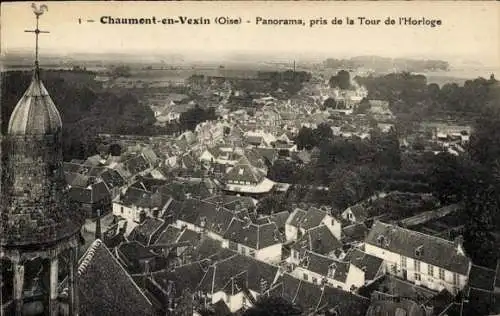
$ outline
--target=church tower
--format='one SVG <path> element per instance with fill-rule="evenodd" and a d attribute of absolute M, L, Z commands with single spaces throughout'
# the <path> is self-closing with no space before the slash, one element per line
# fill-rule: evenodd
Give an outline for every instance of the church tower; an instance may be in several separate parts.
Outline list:
<path fill-rule="evenodd" d="M 2 293 L 1 315 L 59 315 L 59 287 L 63 281 L 69 290 L 69 305 L 70 315 L 78 315 L 77 274 L 78 252 L 80 233 L 83 219 L 76 209 L 72 208 L 67 197 L 68 188 L 64 179 L 62 148 L 62 122 L 58 110 L 41 80 L 38 58 L 38 37 L 40 33 L 48 33 L 38 29 L 39 18 L 48 7 L 44 5 L 37 7 L 33 4 L 36 21 L 36 28 L 33 32 L 36 39 L 35 64 L 30 85 L 17 104 L 10 117 L 7 133 L 3 139 L 6 162 L 3 173 L 0 233 L 0 249 Z"/>

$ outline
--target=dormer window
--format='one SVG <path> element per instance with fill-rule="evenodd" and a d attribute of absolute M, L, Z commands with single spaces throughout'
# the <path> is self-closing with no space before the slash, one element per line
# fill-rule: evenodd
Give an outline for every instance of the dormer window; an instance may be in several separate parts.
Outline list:
<path fill-rule="evenodd" d="M 420 258 L 423 254 L 423 246 L 420 246 L 416 248 L 415 251 L 415 257 Z"/>
<path fill-rule="evenodd" d="M 328 272 L 328 276 L 331 278 L 333 278 L 335 274 L 336 266 L 336 265 L 337 264 L 333 263 L 329 265 Z"/>
<path fill-rule="evenodd" d="M 386 239 L 384 235 L 379 235 L 377 238 L 377 244 L 380 246 L 384 246 L 384 245 L 386 241 Z"/>

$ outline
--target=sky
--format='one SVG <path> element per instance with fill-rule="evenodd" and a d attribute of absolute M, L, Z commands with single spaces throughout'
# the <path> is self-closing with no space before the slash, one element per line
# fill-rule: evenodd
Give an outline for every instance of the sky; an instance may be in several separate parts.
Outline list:
<path fill-rule="evenodd" d="M 450 58 L 477 61 L 496 68 L 500 66 L 500 2 L 423 1 L 353 2 L 260 2 L 128 2 L 106 1 L 102 2 L 44 2 L 50 8 L 40 18 L 40 29 L 51 32 L 40 36 L 40 52 L 68 54 L 79 53 L 119 53 L 150 54 L 182 53 L 208 57 L 236 53 L 255 53 L 289 57 L 313 55 L 318 56 L 341 57 L 368 55 L 377 55 L 389 57 L 416 57 L 432 59 L 446 59 Z M 35 19 L 30 2 L 1 3 L 1 54 L 34 48 L 34 35 L 23 31 L 34 28 Z M 239 25 L 105 25 L 98 22 L 102 16 L 148 18 L 154 16 L 158 18 L 182 16 L 214 18 L 220 16 L 236 17 L 249 22 Z M 441 19 L 443 25 L 432 28 L 428 26 L 387 26 L 382 22 L 388 17 L 396 18 L 403 17 Z M 282 26 L 254 25 L 257 16 L 264 18 L 301 18 L 306 21 L 306 26 Z M 309 27 L 309 19 L 325 18 L 329 21 L 335 17 L 344 20 L 344 24 Z M 382 19 L 380 26 L 359 25 L 357 17 Z M 345 25 L 345 17 L 355 18 L 356 25 Z M 95 19 L 95 23 L 86 23 L 86 19 Z"/>

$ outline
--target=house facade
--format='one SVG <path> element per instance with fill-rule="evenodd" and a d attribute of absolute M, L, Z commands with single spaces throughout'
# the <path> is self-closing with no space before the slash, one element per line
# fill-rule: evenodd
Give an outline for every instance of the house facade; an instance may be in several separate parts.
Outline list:
<path fill-rule="evenodd" d="M 318 285 L 327 285 L 347 291 L 354 291 L 365 284 L 364 271 L 349 262 L 336 260 L 332 258 L 311 252 L 308 252 L 301 261 L 290 274 L 298 279 Z"/>
<path fill-rule="evenodd" d="M 451 293 L 455 294 L 466 286 L 471 265 L 471 260 L 465 255 L 460 238 L 453 242 L 400 227 L 376 221 L 373 226 L 365 241 L 365 252 L 384 260 L 386 272 L 411 282 L 419 286 L 423 286 L 433 290 L 439 291 L 446 289 Z"/>
<path fill-rule="evenodd" d="M 327 212 L 316 208 L 311 208 L 307 211 L 299 208 L 296 208 L 290 216 L 285 225 L 285 234 L 287 241 L 295 241 L 302 237 L 309 229 L 322 225 L 325 225 L 338 240 L 341 240 L 341 232 L 342 230 L 341 223 Z"/>

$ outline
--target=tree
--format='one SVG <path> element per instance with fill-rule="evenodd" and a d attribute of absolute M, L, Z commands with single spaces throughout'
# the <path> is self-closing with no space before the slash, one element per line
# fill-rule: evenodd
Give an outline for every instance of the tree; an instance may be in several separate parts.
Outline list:
<path fill-rule="evenodd" d="M 114 143 L 109 146 L 109 154 L 111 154 L 111 156 L 120 156 L 121 154 L 122 149 L 120 145 L 115 143 Z"/>
<path fill-rule="evenodd" d="M 311 149 L 318 144 L 317 140 L 314 136 L 313 129 L 306 127 L 302 127 L 299 131 L 299 132 L 295 140 L 296 145 L 299 150 L 305 149 L 309 150 Z"/>
<path fill-rule="evenodd" d="M 329 81 L 329 83 L 330 87 L 335 88 L 337 87 L 343 90 L 347 90 L 352 88 L 351 84 L 350 75 L 348 71 L 344 70 L 340 70 L 337 74 L 336 76 L 332 76 Z"/>
<path fill-rule="evenodd" d="M 303 314 L 301 308 L 285 299 L 281 297 L 265 296 L 261 296 L 255 304 L 254 306 L 244 312 L 242 316 L 298 316 Z"/>

